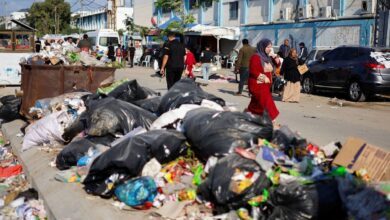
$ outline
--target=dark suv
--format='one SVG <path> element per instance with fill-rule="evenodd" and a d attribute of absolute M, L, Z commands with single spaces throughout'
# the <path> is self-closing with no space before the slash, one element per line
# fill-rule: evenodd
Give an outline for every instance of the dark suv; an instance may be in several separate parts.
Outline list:
<path fill-rule="evenodd" d="M 373 48 L 354 46 L 341 46 L 325 53 L 319 61 L 314 61 L 308 65 L 309 71 L 302 76 L 302 83 L 303 91 L 307 93 L 312 93 L 316 90 L 337 90 L 347 92 L 349 98 L 353 101 L 362 101 L 374 94 L 390 94 L 390 50 L 388 49 Z"/>

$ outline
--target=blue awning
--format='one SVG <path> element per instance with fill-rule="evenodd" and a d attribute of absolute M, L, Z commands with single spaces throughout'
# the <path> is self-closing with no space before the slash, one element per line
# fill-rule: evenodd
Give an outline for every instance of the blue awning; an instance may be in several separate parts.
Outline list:
<path fill-rule="evenodd" d="M 179 22 L 183 21 L 179 18 L 180 17 L 174 16 L 173 17 L 169 19 L 169 20 L 162 24 L 157 27 L 160 29 L 164 29 L 168 28 L 169 25 L 173 22 Z M 193 24 L 188 24 L 187 23 L 186 28 L 190 28 L 196 25 L 197 24 L 195 24 L 191 23 Z"/>

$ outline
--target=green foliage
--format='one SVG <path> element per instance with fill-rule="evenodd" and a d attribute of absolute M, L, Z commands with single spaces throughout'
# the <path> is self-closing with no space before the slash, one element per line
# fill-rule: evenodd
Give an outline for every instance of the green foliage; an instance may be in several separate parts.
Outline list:
<path fill-rule="evenodd" d="M 180 17 L 181 21 L 177 22 L 173 22 L 164 30 L 162 30 L 162 34 L 165 35 L 169 32 L 171 31 L 176 32 L 181 34 L 185 31 L 185 27 L 189 24 L 191 24 L 195 22 L 195 18 L 192 14 L 188 13 L 188 14 L 184 13 L 183 9 L 184 9 L 183 1 L 179 0 L 157 0 L 154 5 L 158 8 L 165 8 L 170 9 L 174 11 L 178 17 Z M 219 0 L 197 0 L 195 7 L 199 7 L 201 6 L 205 7 L 206 4 L 210 4 L 214 1 L 214 2 L 218 2 Z"/>
<path fill-rule="evenodd" d="M 71 15 L 70 4 L 64 0 L 46 0 L 43 2 L 36 2 L 30 7 L 29 12 L 27 19 L 28 23 L 38 31 L 37 35 L 41 36 L 45 34 L 51 34 L 55 33 L 56 27 L 56 17 L 58 24 L 58 34 L 65 30 L 69 30 L 70 21 L 71 19 Z"/>

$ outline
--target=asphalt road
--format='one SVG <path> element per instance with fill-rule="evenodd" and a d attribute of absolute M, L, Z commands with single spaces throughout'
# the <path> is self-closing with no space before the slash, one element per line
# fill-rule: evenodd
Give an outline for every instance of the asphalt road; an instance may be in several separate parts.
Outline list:
<path fill-rule="evenodd" d="M 301 103 L 285 103 L 281 102 L 279 97 L 275 96 L 276 104 L 280 112 L 277 122 L 283 125 L 286 125 L 313 143 L 320 145 L 324 145 L 333 141 L 340 141 L 342 144 L 348 136 L 360 137 L 370 143 L 386 149 L 390 150 L 390 98 L 385 98 L 377 99 L 373 101 L 361 103 L 355 103 L 342 100 L 342 106 L 337 103 L 330 102 L 334 94 L 325 93 L 320 95 L 313 95 L 301 94 Z M 235 107 L 241 111 L 246 108 L 250 100 L 244 89 L 244 96 L 236 96 L 232 95 L 237 91 L 238 84 L 234 82 L 227 82 L 225 79 L 217 82 L 212 82 L 207 86 L 201 88 L 226 100 L 227 104 Z M 166 93 L 166 84 L 165 80 L 154 76 L 154 72 L 151 68 L 145 67 L 137 67 L 116 70 L 116 79 L 128 78 L 135 79 L 142 85 L 163 93 Z M 14 94 L 16 87 L 0 88 L 0 95 Z M 221 75 L 235 77 L 229 70 L 218 71 Z M 344 97 L 337 94 L 336 95 L 342 98 Z"/>

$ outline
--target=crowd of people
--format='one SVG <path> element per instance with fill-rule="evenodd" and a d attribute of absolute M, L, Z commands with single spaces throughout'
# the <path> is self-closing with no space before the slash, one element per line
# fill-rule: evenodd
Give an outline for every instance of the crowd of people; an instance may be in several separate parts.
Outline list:
<path fill-rule="evenodd" d="M 273 81 L 278 78 L 283 78 L 285 83 L 282 93 L 282 102 L 298 103 L 300 98 L 300 92 L 301 88 L 300 81 L 301 75 L 298 70 L 298 66 L 305 63 L 308 52 L 303 42 L 299 43 L 299 52 L 294 48 L 289 45 L 289 40 L 285 39 L 277 54 L 273 52 L 272 42 L 268 39 L 263 39 L 259 41 L 255 47 L 250 46 L 248 39 L 242 39 L 243 46 L 239 51 L 234 71 L 241 76 L 238 87 L 237 96 L 242 95 L 244 85 L 247 84 L 251 100 L 246 110 L 251 113 L 261 115 L 266 111 L 274 121 L 279 113 L 272 96 L 272 91 Z M 210 45 L 206 45 L 199 58 L 199 62 L 197 62 L 193 53 L 181 43 L 176 38 L 174 33 L 168 33 L 168 40 L 163 46 L 162 51 L 156 52 L 155 59 L 161 58 L 159 66 L 161 76 L 166 78 L 167 88 L 170 89 L 184 75 L 194 79 L 193 69 L 195 65 L 201 66 L 203 79 L 203 85 L 207 85 L 210 72 L 211 64 L 216 54 L 210 49 Z"/>
<path fill-rule="evenodd" d="M 300 49 L 299 54 L 296 49 L 290 47 L 288 39 L 285 39 L 277 54 L 274 53 L 272 43 L 269 39 L 263 39 L 258 42 L 255 48 L 251 47 L 248 40 L 244 39 L 242 42 L 243 46 L 239 51 L 238 58 L 235 65 L 235 70 L 236 74 L 240 74 L 240 80 L 237 93 L 234 95 L 242 95 L 244 85 L 248 83 L 248 88 L 251 100 L 246 110 L 254 114 L 262 115 L 266 111 L 274 121 L 279 114 L 279 113 L 272 96 L 272 91 L 273 81 L 279 77 L 284 79 L 285 84 L 283 88 L 282 102 L 298 103 L 300 98 L 300 92 L 301 88 L 300 83 L 301 74 L 298 70 L 298 66 L 304 64 L 308 54 L 307 49 L 302 41 L 299 45 Z"/>

